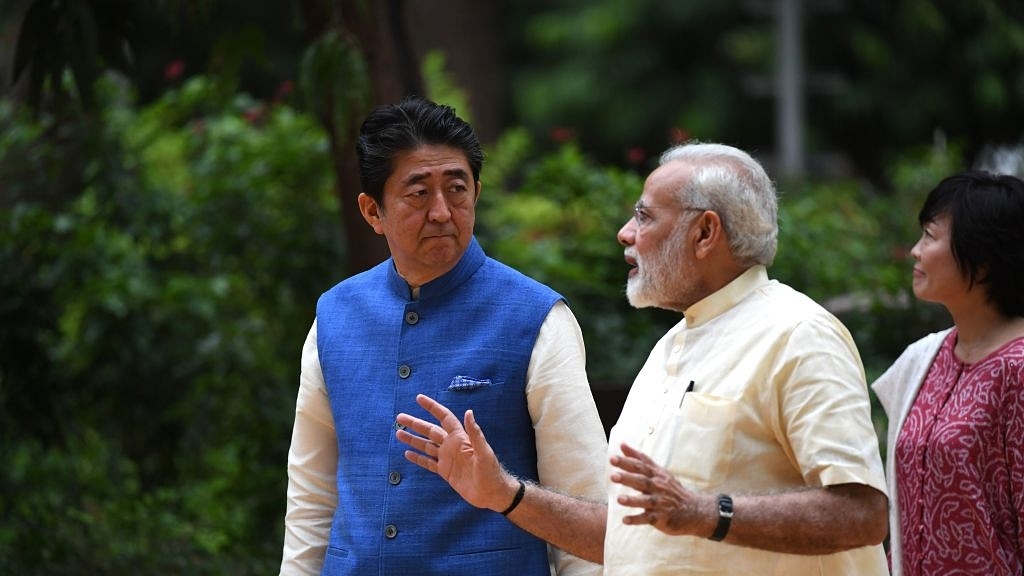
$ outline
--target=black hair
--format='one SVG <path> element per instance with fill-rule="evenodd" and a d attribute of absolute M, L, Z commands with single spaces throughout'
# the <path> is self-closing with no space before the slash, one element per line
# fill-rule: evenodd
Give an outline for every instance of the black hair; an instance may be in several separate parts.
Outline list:
<path fill-rule="evenodd" d="M 453 108 L 435 103 L 422 97 L 412 96 L 397 104 L 384 105 L 377 108 L 363 121 L 356 147 L 362 190 L 382 205 L 384 184 L 393 171 L 395 156 L 427 144 L 441 144 L 459 149 L 464 153 L 473 175 L 474 182 L 478 182 L 484 158 L 481 145 L 471 126 L 456 115 Z"/>
<path fill-rule="evenodd" d="M 977 283 L 986 287 L 989 299 L 1001 314 L 1007 317 L 1024 316 L 1024 181 L 1009 175 L 999 175 L 978 171 L 966 171 L 945 178 L 928 195 L 917 218 L 922 226 L 944 216 L 949 217 L 952 254 L 963 276 L 973 285 Z"/>

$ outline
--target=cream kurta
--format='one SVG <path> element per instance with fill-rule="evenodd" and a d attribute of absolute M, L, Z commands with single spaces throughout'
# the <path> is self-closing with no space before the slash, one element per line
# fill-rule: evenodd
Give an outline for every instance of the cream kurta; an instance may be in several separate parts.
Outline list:
<path fill-rule="evenodd" d="M 766 268 L 756 265 L 724 288 L 692 306 L 681 321 L 658 342 L 635 381 L 611 435 L 609 451 L 616 453 L 624 441 L 666 466 L 687 488 L 708 493 L 759 493 L 849 483 L 865 484 L 885 493 L 885 482 L 862 364 L 851 336 L 840 322 L 811 299 L 767 277 Z M 621 519 L 638 511 L 616 504 L 617 495 L 628 488 L 611 484 L 605 555 L 605 575 L 682 575 L 686 574 L 871 576 L 888 573 L 882 546 L 877 545 L 825 556 L 796 556 L 713 542 L 705 538 L 667 535 L 650 526 L 625 526 Z M 692 381 L 692 392 L 684 392 Z"/>

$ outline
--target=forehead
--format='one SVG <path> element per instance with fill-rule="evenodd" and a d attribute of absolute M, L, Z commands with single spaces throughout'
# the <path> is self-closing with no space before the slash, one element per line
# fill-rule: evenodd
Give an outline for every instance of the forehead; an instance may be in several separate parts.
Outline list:
<path fill-rule="evenodd" d="M 395 156 L 392 162 L 392 170 L 385 185 L 396 184 L 403 186 L 428 177 L 452 177 L 471 178 L 471 169 L 467 158 L 464 152 L 457 148 L 445 145 L 433 144 L 425 144 L 413 149 L 400 152 Z"/>
<path fill-rule="evenodd" d="M 936 231 L 944 231 L 949 229 L 952 223 L 952 219 L 949 213 L 945 212 L 936 215 L 929 220 L 923 221 L 923 227 Z"/>

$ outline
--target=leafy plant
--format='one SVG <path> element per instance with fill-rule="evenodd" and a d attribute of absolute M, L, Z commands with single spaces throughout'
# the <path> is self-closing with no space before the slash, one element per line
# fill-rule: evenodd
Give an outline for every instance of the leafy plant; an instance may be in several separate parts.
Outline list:
<path fill-rule="evenodd" d="M 0 216 L 0 384 L 3 460 L 10 463 L 0 473 L 0 557 L 12 574 L 127 573 L 262 574 L 274 571 L 280 559 L 286 456 L 296 390 L 298 357 L 318 294 L 335 282 L 344 261 L 324 136 L 313 120 L 284 106 L 271 106 L 240 95 L 219 110 L 211 109 L 207 80 L 198 77 L 137 113 L 119 82 L 107 81 L 97 91 L 103 127 L 82 151 L 85 187 L 79 197 L 56 207 L 30 202 L 29 190 Z M 0 121 L 27 135 L 34 132 L 31 121 L 8 107 Z M 46 165 L 54 149 L 27 143 L 20 154 Z"/>

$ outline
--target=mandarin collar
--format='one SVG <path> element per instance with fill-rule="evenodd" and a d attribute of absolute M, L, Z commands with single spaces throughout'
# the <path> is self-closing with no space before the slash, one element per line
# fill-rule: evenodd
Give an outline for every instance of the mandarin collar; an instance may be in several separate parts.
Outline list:
<path fill-rule="evenodd" d="M 484 263 L 486 256 L 474 235 L 469 245 L 456 265 L 448 272 L 420 286 L 416 296 L 407 282 L 398 273 L 395 267 L 393 259 L 388 267 L 388 287 L 395 295 L 404 300 L 426 300 L 447 294 L 469 279 Z"/>
<path fill-rule="evenodd" d="M 764 265 L 756 265 L 749 268 L 736 278 L 720 289 L 692 305 L 683 312 L 688 328 L 694 328 L 704 324 L 735 306 L 754 291 L 770 282 Z"/>

